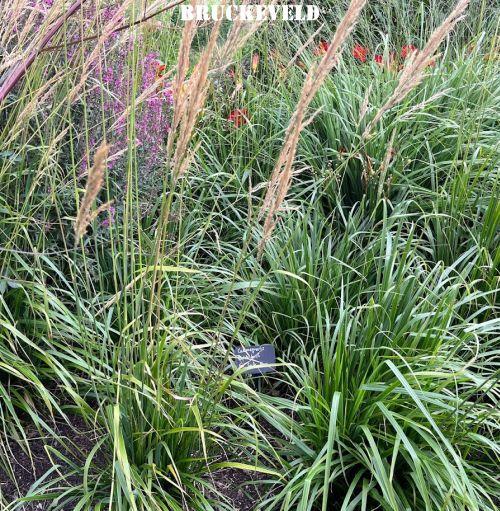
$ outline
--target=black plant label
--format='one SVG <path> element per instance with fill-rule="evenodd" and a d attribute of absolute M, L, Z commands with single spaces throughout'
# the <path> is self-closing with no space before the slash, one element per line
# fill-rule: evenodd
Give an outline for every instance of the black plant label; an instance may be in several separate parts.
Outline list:
<path fill-rule="evenodd" d="M 276 358 L 274 346 L 270 344 L 264 344 L 259 346 L 247 347 L 238 347 L 234 349 L 234 359 L 237 367 L 245 369 L 244 373 L 252 375 L 260 375 L 275 371 L 274 365 L 276 362 Z M 265 364 L 265 367 L 258 367 Z"/>

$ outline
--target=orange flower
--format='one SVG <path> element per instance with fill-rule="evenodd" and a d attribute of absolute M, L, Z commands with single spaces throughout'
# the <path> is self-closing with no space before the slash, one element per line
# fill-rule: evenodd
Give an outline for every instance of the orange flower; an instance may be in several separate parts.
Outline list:
<path fill-rule="evenodd" d="M 166 68 L 166 66 L 162 64 L 158 64 L 160 65 L 157 65 L 155 75 L 156 80 L 160 79 L 164 75 Z"/>
<path fill-rule="evenodd" d="M 353 49 L 353 57 L 363 63 L 366 62 L 369 51 L 368 48 L 364 47 L 359 44 L 356 44 Z"/>
<path fill-rule="evenodd" d="M 401 57 L 404 59 L 408 58 L 411 54 L 418 51 L 418 48 L 413 45 L 409 44 L 411 45 L 406 45 L 402 47 L 401 53 Z"/>
<path fill-rule="evenodd" d="M 248 110 L 246 109 L 235 109 L 229 114 L 228 119 L 229 122 L 233 122 L 235 127 L 238 128 L 248 122 Z"/>
<path fill-rule="evenodd" d="M 327 41 L 322 40 L 319 44 L 315 49 L 313 53 L 315 54 L 313 55 L 319 56 L 324 55 L 328 50 L 330 45 L 329 44 Z"/>
<path fill-rule="evenodd" d="M 394 70 L 396 58 L 396 56 L 395 52 L 390 52 L 389 57 L 387 61 L 384 61 L 384 56 L 378 54 L 374 55 L 374 60 L 380 67 L 384 67 L 388 69 L 389 70 Z"/>

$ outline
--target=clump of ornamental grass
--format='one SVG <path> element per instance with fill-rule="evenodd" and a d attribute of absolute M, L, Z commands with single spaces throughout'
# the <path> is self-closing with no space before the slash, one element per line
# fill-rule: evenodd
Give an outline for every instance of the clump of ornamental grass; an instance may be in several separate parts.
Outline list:
<path fill-rule="evenodd" d="M 257 316 L 262 319 L 262 324 L 257 327 L 256 336 L 275 345 L 281 353 L 287 353 L 287 360 L 295 362 L 303 347 L 306 351 L 313 349 L 319 338 L 323 325 L 323 313 L 328 309 L 331 321 L 336 321 L 338 308 L 341 302 L 341 291 L 343 283 L 348 279 L 350 292 L 359 292 L 364 283 L 359 268 L 369 263 L 369 257 L 373 258 L 370 268 L 362 269 L 367 273 L 375 269 L 375 253 L 370 251 L 368 256 L 358 249 L 359 245 L 364 243 L 363 237 L 357 235 L 356 228 L 374 229 L 376 224 L 365 219 L 367 206 L 363 203 L 349 211 L 349 226 L 344 226 L 335 221 L 334 214 L 327 216 L 319 209 L 307 211 L 301 202 L 294 212 L 294 218 L 284 218 L 275 231 L 272 243 L 267 243 L 260 264 L 256 261 L 249 262 L 245 270 L 248 279 L 259 275 L 266 291 L 253 307 Z"/>
<path fill-rule="evenodd" d="M 353 3 L 339 26 L 332 42 L 325 45 L 324 54 L 316 69 L 312 67 L 307 75 L 298 104 L 287 131 L 283 148 L 272 176 L 260 214 L 261 218 L 265 216 L 263 240 L 260 245 L 260 252 L 271 234 L 276 221 L 276 216 L 289 190 L 292 177 L 292 168 L 301 131 L 303 127 L 304 117 L 307 108 L 321 86 L 329 72 L 337 62 L 338 52 L 347 36 L 353 28 L 362 6 Z M 460 20 L 468 4 L 468 0 L 461 0 L 438 28 L 433 32 L 427 44 L 422 51 L 412 51 L 404 67 L 395 91 L 367 126 L 364 133 L 365 139 L 374 125 L 378 122 L 385 112 L 393 107 L 405 98 L 423 79 L 437 49 L 443 40 L 453 29 Z M 385 167 L 388 165 L 392 147 L 384 157 Z M 359 57 L 359 50 L 353 54 Z M 363 52 L 363 60 L 367 59 Z M 380 189 L 377 196 L 381 196 Z"/>
<path fill-rule="evenodd" d="M 447 268 L 440 264 L 429 266 L 425 259 L 425 241 L 418 239 L 416 225 L 403 226 L 394 218 L 385 218 L 379 233 L 350 230 L 349 237 L 357 239 L 360 261 L 351 268 L 344 264 L 335 308 L 323 307 L 324 301 L 318 301 L 318 335 L 316 343 L 294 348 L 292 360 L 296 363 L 288 372 L 294 400 L 266 398 L 260 409 L 266 421 L 282 435 L 278 451 L 289 463 L 285 479 L 258 508 L 268 510 L 349 509 L 382 507 L 396 511 L 404 509 L 493 511 L 499 493 L 495 478 L 500 453 L 494 440 L 500 426 L 495 369 L 485 358 L 497 341 L 496 327 L 487 314 L 479 320 L 477 308 L 470 308 L 471 300 L 481 304 L 488 294 L 479 285 L 468 287 L 478 255 L 477 250 L 464 253 L 464 265 L 460 261 Z M 495 314 L 493 306 L 487 304 L 483 310 Z M 298 344 L 305 335 L 297 335 Z"/>
<path fill-rule="evenodd" d="M 176 71 L 176 75 L 172 82 L 172 89 L 174 101 L 174 112 L 167 143 L 167 159 L 172 187 L 167 194 L 167 198 L 162 203 L 159 221 L 159 228 L 155 243 L 155 249 L 152 261 L 152 288 L 156 290 L 157 297 L 161 296 L 161 285 L 158 280 L 160 274 L 158 265 L 165 250 L 165 239 L 170 223 L 175 187 L 179 179 L 185 175 L 192 162 L 196 150 L 192 146 L 196 125 L 207 98 L 211 72 L 215 73 L 227 67 L 231 58 L 242 45 L 241 41 L 246 41 L 260 26 L 262 22 L 254 22 L 244 29 L 240 24 L 233 28 L 225 42 L 220 48 L 217 43 L 222 23 L 222 19 L 213 23 L 209 34 L 207 43 L 188 77 L 188 72 L 191 60 L 192 44 L 198 28 L 194 20 L 187 21 L 183 28 L 179 47 Z M 148 315 L 148 322 L 153 315 L 152 300 Z M 217 53 L 219 57 L 216 62 Z"/>
<path fill-rule="evenodd" d="M 221 43 L 222 26 L 185 26 L 181 43 L 175 26 L 141 42 L 119 28 L 126 24 L 124 11 L 105 21 L 95 13 L 87 30 L 91 37 L 68 56 L 73 67 L 64 66 L 48 80 L 57 100 L 51 116 L 33 116 L 48 56 L 37 58 L 19 83 L 18 112 L 29 102 L 31 110 L 17 122 L 7 108 L 9 126 L 18 126 L 3 137 L 13 154 L 0 154 L 2 196 L 0 206 L 0 295 L 2 430 L 21 438 L 25 419 L 11 413 L 20 410 L 43 430 L 50 423 L 40 411 L 39 400 L 60 416 L 68 409 L 83 416 L 101 435 L 84 463 L 70 461 L 53 441 L 47 449 L 56 468 L 30 487 L 27 499 L 44 500 L 54 509 L 110 508 L 119 511 L 236 509 L 216 491 L 224 468 L 263 472 L 275 488 L 260 502 L 252 493 L 249 505 L 267 510 L 366 509 L 493 510 L 498 493 L 492 478 L 497 463 L 498 395 L 493 355 L 497 345 L 495 259 L 497 234 L 495 105 L 490 96 L 496 87 L 489 71 L 475 62 L 452 61 L 458 72 L 442 87 L 450 92 L 438 97 L 427 90 L 408 109 L 403 138 L 392 125 L 383 143 L 373 136 L 355 150 L 373 103 L 383 104 L 394 88 L 386 70 L 357 47 L 356 57 L 332 73 L 310 103 L 310 91 L 301 99 L 304 110 L 281 167 L 295 159 L 327 166 L 324 174 L 304 172 L 294 183 L 294 213 L 274 227 L 259 260 L 246 252 L 249 241 L 262 239 L 251 220 L 259 183 L 267 180 L 281 148 L 279 137 L 297 103 L 304 67 L 303 32 L 274 42 L 272 55 L 259 43 L 260 68 L 221 107 L 210 104 L 210 81 L 231 62 L 247 27 Z M 84 171 L 74 184 L 88 183 L 80 204 L 79 232 L 85 233 L 103 194 L 123 193 L 123 219 L 104 244 L 102 237 L 85 238 L 87 250 L 49 243 L 43 225 L 35 221 L 49 212 L 62 232 L 70 216 L 62 211 L 59 182 L 81 166 L 82 146 L 77 144 L 81 125 L 90 132 L 99 124 L 104 128 L 85 149 L 90 156 L 102 138 L 118 145 L 107 156 L 108 171 Z M 295 364 L 279 366 L 279 376 L 258 385 L 225 373 L 233 344 L 249 345 L 274 341 L 278 356 Z M 174 101 L 168 145 L 142 155 L 137 142 L 143 111 L 170 82 Z M 146 227 L 139 201 L 141 162 L 158 155 L 165 159 L 155 193 L 164 208 Z M 325 186 L 348 165 L 331 168 L 332 153 L 343 163 L 362 151 L 357 193 L 347 181 L 340 190 Z M 373 203 L 378 214 L 370 215 L 364 192 L 378 199 L 395 169 L 403 186 L 387 201 Z M 483 75 L 482 88 L 464 83 L 475 94 L 463 95 L 459 83 L 464 75 Z M 290 186 L 279 170 L 274 200 L 282 204 Z M 307 123 L 307 109 L 316 103 L 326 130 Z M 266 66 L 289 61 L 299 48 L 296 65 L 272 75 Z M 177 66 L 161 60 L 167 51 L 180 43 Z M 122 42 L 130 51 L 122 68 L 113 60 Z M 39 193 L 43 174 L 54 185 L 49 193 Z M 429 137 L 429 122 L 447 126 Z M 145 54 L 150 60 L 143 74 L 136 69 Z M 62 408 L 54 385 L 70 399 Z M 212 52 L 196 45 L 206 35 Z M 126 189 L 117 184 L 115 172 L 122 171 Z M 317 57 L 324 57 L 329 46 L 321 44 Z M 258 487 L 259 497 L 267 493 L 266 481 Z M 120 100 L 113 104 L 111 91 L 119 91 Z M 124 87 L 113 85 L 122 73 Z M 356 73 L 343 73 L 352 64 Z"/>

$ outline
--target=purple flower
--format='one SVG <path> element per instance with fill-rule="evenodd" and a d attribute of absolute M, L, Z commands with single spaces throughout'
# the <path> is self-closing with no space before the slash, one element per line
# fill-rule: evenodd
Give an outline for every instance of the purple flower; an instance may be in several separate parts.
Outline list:
<path fill-rule="evenodd" d="M 115 221 L 115 217 L 116 211 L 114 206 L 112 205 L 111 204 L 107 212 L 107 217 L 102 220 L 101 225 L 104 228 L 109 228 Z"/>
<path fill-rule="evenodd" d="M 135 160 L 138 165 L 140 193 L 149 194 L 150 199 L 151 190 L 160 189 L 158 173 L 165 158 L 165 140 L 170 130 L 172 111 L 174 101 L 171 84 L 160 81 L 159 69 L 165 69 L 165 65 L 160 60 L 159 52 L 153 51 L 145 54 L 133 69 L 130 63 L 130 52 L 135 48 L 140 52 L 144 45 L 141 35 L 133 34 L 128 36 L 117 32 L 115 40 L 104 42 L 106 61 L 97 62 L 92 69 L 92 82 L 102 84 L 89 90 L 87 95 L 88 111 L 92 117 L 89 124 L 93 126 L 97 141 L 104 137 L 112 143 L 111 155 L 108 161 L 108 170 L 113 171 L 110 175 L 111 183 L 115 185 L 118 194 L 116 200 L 123 196 L 126 183 L 126 163 L 129 156 L 129 145 L 135 148 Z M 130 144 L 129 137 L 129 126 L 131 98 L 132 91 L 137 91 L 137 97 L 147 94 L 134 108 L 134 140 Z M 116 7 L 107 7 L 101 13 L 101 22 L 115 21 Z M 114 220 L 114 207 L 107 218 L 103 220 L 102 225 L 108 228 Z M 98 142 L 93 140 L 90 144 L 90 155 L 95 149 Z M 85 157 L 82 166 L 86 169 L 88 163 Z M 136 88 L 133 82 L 140 79 Z"/>
<path fill-rule="evenodd" d="M 108 67 L 104 70 L 103 75 L 103 82 L 107 84 L 109 84 L 113 83 L 113 69 L 112 67 Z"/>

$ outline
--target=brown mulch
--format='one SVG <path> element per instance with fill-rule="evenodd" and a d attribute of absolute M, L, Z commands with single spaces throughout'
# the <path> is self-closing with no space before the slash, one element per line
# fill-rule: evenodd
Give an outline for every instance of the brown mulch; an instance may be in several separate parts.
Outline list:
<path fill-rule="evenodd" d="M 50 435 L 43 437 L 33 425 L 26 425 L 25 432 L 28 440 L 31 457 L 14 439 L 5 443 L 4 435 L 0 440 L 4 441 L 3 452 L 8 455 L 13 470 L 15 483 L 10 479 L 0 467 L 0 496 L 9 504 L 26 495 L 32 485 L 55 465 L 59 465 L 58 472 L 54 471 L 44 483 L 65 474 L 65 467 L 69 473 L 67 465 L 57 457 L 50 458 L 46 446 L 52 446 L 77 465 L 82 465 L 99 437 L 95 430 L 89 427 L 81 417 L 74 415 L 69 415 L 69 424 L 61 420 L 49 425 L 59 434 L 62 443 Z M 253 511 L 260 502 L 269 496 L 270 486 L 257 482 L 264 477 L 261 473 L 231 468 L 225 468 L 216 471 L 207 476 L 216 491 L 205 495 L 215 502 L 224 500 L 226 507 L 219 508 L 234 511 Z M 35 501 L 26 503 L 16 508 L 16 511 L 47 511 L 53 501 Z M 261 420 L 261 427 L 271 438 L 278 433 L 268 424 Z M 77 485 L 81 482 L 74 475 L 66 478 L 66 486 Z M 283 395 L 283 389 L 278 386 L 271 386 L 267 391 L 274 395 Z M 102 461 L 103 455 L 99 454 L 93 458 L 99 466 Z M 60 511 L 73 511 L 73 506 L 70 506 Z M 0 508 L 4 508 L 0 499 Z"/>
<path fill-rule="evenodd" d="M 53 446 L 74 462 L 83 463 L 85 457 L 94 446 L 97 439 L 95 432 L 89 428 L 81 418 L 76 416 L 70 416 L 70 424 L 62 422 L 52 425 L 67 447 L 55 441 L 53 437 L 41 437 L 38 431 L 32 426 L 27 426 L 25 430 L 29 445 L 31 456 L 14 440 L 8 442 L 7 449 L 17 485 L 0 468 L 0 494 L 7 503 L 12 504 L 19 498 L 26 495 L 33 484 L 56 464 L 61 466 L 59 470 L 63 475 L 65 464 L 58 458 L 50 459 L 45 447 Z M 234 511 L 253 511 L 255 507 L 266 495 L 266 491 L 261 485 L 251 483 L 258 480 L 262 475 L 255 472 L 229 468 L 225 468 L 211 473 L 209 477 L 216 490 L 225 498 L 226 504 Z M 17 510 L 22 511 L 48 511 L 51 501 L 41 502 L 34 501 L 25 503 Z M 67 485 L 80 483 L 73 475 L 67 478 Z M 221 499 L 220 495 L 214 493 L 206 496 L 216 501 Z M 73 511 L 71 506 L 62 511 Z M 54 478 L 61 474 L 54 473 Z"/>

